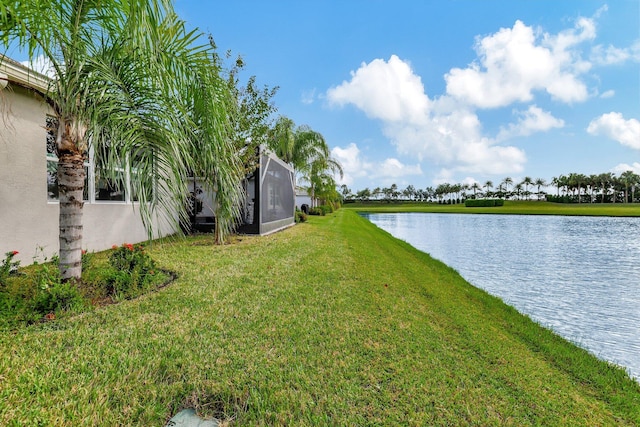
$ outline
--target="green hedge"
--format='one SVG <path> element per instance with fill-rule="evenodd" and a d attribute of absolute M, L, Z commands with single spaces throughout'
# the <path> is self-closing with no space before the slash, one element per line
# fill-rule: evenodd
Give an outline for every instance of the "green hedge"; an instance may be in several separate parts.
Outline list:
<path fill-rule="evenodd" d="M 333 204 L 329 204 L 327 205 L 321 205 L 310 209 L 309 214 L 310 215 L 315 215 L 324 216 L 328 214 L 333 213 L 336 209 Z"/>
<path fill-rule="evenodd" d="M 504 199 L 465 199 L 465 207 L 487 207 L 504 206 Z"/>

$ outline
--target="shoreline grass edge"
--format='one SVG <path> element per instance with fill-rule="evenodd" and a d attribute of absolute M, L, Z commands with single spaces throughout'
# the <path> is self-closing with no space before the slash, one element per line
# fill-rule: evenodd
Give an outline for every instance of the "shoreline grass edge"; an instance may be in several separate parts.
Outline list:
<path fill-rule="evenodd" d="M 14 333 L 0 332 L 0 424 L 113 425 L 161 425 L 182 408 L 193 407 L 201 414 L 237 425 L 453 425 L 640 425 L 640 385 L 629 378 L 623 370 L 598 359 L 530 320 L 502 301 L 467 283 L 452 269 L 374 226 L 351 210 L 342 209 L 330 216 L 310 218 L 309 222 L 263 238 L 243 236 L 233 245 L 213 246 L 209 236 L 160 241 L 149 250 L 161 265 L 179 273 L 175 283 L 153 294 L 54 323 L 33 326 Z"/>

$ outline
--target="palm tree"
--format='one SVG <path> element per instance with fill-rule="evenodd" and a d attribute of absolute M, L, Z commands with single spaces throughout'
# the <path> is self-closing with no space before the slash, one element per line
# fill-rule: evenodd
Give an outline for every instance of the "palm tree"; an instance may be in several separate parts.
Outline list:
<path fill-rule="evenodd" d="M 391 193 L 391 197 L 395 200 L 398 198 L 400 193 L 399 193 L 397 184 L 393 183 L 390 188 Z"/>
<path fill-rule="evenodd" d="M 318 178 L 315 184 L 315 194 L 317 198 L 323 201 L 323 203 L 330 203 L 339 201 L 340 196 L 336 188 L 337 187 L 336 182 L 332 174 L 326 173 L 321 176 L 316 177 Z"/>
<path fill-rule="evenodd" d="M 409 199 L 409 200 L 413 200 L 416 193 L 415 187 L 412 185 L 408 185 L 404 191 L 403 189 L 403 195 Z"/>
<path fill-rule="evenodd" d="M 594 202 L 596 198 L 596 193 L 598 186 L 598 175 L 594 174 L 592 174 L 587 177 L 587 184 L 589 188 L 590 198 L 590 203 L 594 203 Z"/>
<path fill-rule="evenodd" d="M 520 196 L 523 190 L 523 184 L 521 183 L 517 183 L 514 187 L 514 192 L 516 195 L 516 200 L 520 200 Z"/>
<path fill-rule="evenodd" d="M 582 184 L 587 182 L 588 178 L 584 174 L 578 173 L 570 173 L 569 176 L 569 184 L 573 189 L 577 190 L 578 198 L 578 203 L 582 203 Z"/>
<path fill-rule="evenodd" d="M 505 195 L 505 199 L 508 199 L 509 197 L 509 186 L 513 184 L 513 181 L 511 177 L 505 177 L 502 182 L 502 184 L 504 184 L 505 191 L 507 194 Z"/>
<path fill-rule="evenodd" d="M 392 189 L 389 187 L 385 187 L 382 189 L 382 193 L 383 193 L 385 197 L 385 201 L 389 202 L 391 200 L 392 194 Z"/>
<path fill-rule="evenodd" d="M 152 218 L 159 213 L 170 219 L 176 211 L 183 221 L 189 219 L 186 210 L 188 193 L 185 177 L 188 170 L 207 174 L 205 185 L 223 190 L 217 197 L 227 217 L 222 225 L 224 231 L 232 226 L 242 190 L 236 179 L 240 171 L 230 142 L 227 109 L 231 99 L 217 63 L 212 45 L 200 42 L 202 34 L 197 31 L 188 32 L 173 10 L 169 0 L 132 0 L 125 2 L 116 0 L 48 2 L 43 14 L 43 2 L 36 0 L 5 0 L 0 13 L 0 38 L 5 45 L 14 44 L 27 49 L 31 58 L 41 55 L 50 62 L 56 74 L 45 96 L 56 117 L 54 129 L 58 159 L 60 260 L 60 271 L 63 279 L 80 278 L 82 269 L 81 258 L 83 232 L 82 215 L 85 172 L 83 164 L 91 148 L 98 155 L 96 163 L 111 179 L 116 178 L 116 169 L 125 165 L 130 172 L 135 193 L 139 196 L 140 213 L 151 237 L 153 233 Z"/>
<path fill-rule="evenodd" d="M 487 180 L 489 181 L 486 181 L 483 187 L 486 188 L 485 197 L 489 197 L 490 195 L 490 191 L 493 187 L 493 183 L 491 180 Z"/>
<path fill-rule="evenodd" d="M 640 178 L 640 177 L 632 171 L 629 170 L 624 172 L 620 175 L 620 180 L 624 187 L 624 203 L 628 203 L 628 191 L 630 186 L 633 188 Z"/>
<path fill-rule="evenodd" d="M 382 191 L 380 187 L 375 187 L 372 192 L 372 194 L 373 198 L 378 199 Z"/>
<path fill-rule="evenodd" d="M 523 179 L 522 183 L 525 187 L 525 195 L 527 200 L 529 200 L 529 197 L 530 193 L 528 189 L 529 185 L 533 185 L 534 183 L 532 178 L 528 176 L 527 176 Z"/>
<path fill-rule="evenodd" d="M 424 192 L 424 196 L 426 200 L 430 200 L 434 198 L 435 198 L 436 194 L 435 195 L 435 190 L 432 186 L 425 188 Z"/>
<path fill-rule="evenodd" d="M 343 197 L 343 199 L 348 199 L 352 196 L 352 192 L 345 183 L 340 186 L 340 190 Z"/>
<path fill-rule="evenodd" d="M 619 177 L 613 176 L 612 182 L 613 196 L 613 203 L 615 204 L 617 200 L 617 198 L 620 193 L 624 193 L 624 184 L 621 178 Z"/>
<path fill-rule="evenodd" d="M 598 181 L 600 182 L 600 186 L 602 191 L 602 201 L 600 202 L 604 203 L 610 187 L 611 187 L 613 180 L 613 174 L 609 172 L 610 173 L 602 173 L 598 175 Z M 614 204 L 615 202 L 615 193 L 614 195 Z"/>
<path fill-rule="evenodd" d="M 296 128 L 294 122 L 289 118 L 282 116 L 277 119 L 269 140 L 270 146 L 281 159 L 294 167 L 296 176 L 308 183 L 312 205 L 315 205 L 315 192 L 319 185 L 326 185 L 328 173 L 343 175 L 343 169 L 339 162 L 331 156 L 330 149 L 321 133 L 312 130 L 309 126 L 303 125 Z"/>
<path fill-rule="evenodd" d="M 457 204 L 460 198 L 460 193 L 462 190 L 462 185 L 458 183 L 451 185 L 450 190 L 453 195 L 454 193 L 454 198 L 453 203 L 456 204 Z"/>
<path fill-rule="evenodd" d="M 477 190 L 478 192 L 481 188 L 479 184 L 480 183 L 474 182 L 471 186 L 470 188 L 473 190 L 474 198 L 475 199 L 477 194 Z"/>
<path fill-rule="evenodd" d="M 534 181 L 534 185 L 538 186 L 537 187 L 537 193 L 538 199 L 540 202 L 541 198 L 541 187 L 546 186 L 546 181 L 542 178 L 538 178 Z"/>
<path fill-rule="evenodd" d="M 368 187 L 363 190 L 361 190 L 356 193 L 356 199 L 360 201 L 361 202 L 368 201 L 371 195 L 371 192 Z"/>
<path fill-rule="evenodd" d="M 561 184 L 562 180 L 562 175 L 558 176 L 560 177 L 553 177 L 551 181 L 551 184 L 557 187 L 557 197 L 559 197 L 560 193 Z"/>
<path fill-rule="evenodd" d="M 281 160 L 291 164 L 296 168 L 297 164 L 305 164 L 307 159 L 302 159 L 296 146 L 295 123 L 289 118 L 281 115 L 276 121 L 274 128 L 271 131 L 269 137 L 269 146 Z"/>

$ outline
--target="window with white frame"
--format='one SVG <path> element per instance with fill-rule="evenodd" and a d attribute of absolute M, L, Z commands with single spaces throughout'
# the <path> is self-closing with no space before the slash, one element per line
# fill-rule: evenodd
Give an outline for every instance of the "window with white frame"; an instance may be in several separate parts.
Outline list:
<path fill-rule="evenodd" d="M 84 162 L 85 172 L 85 181 L 83 199 L 87 202 L 125 202 L 138 201 L 138 196 L 131 185 L 130 178 L 138 173 L 135 168 L 130 171 L 124 168 L 115 168 L 114 173 L 108 174 L 104 173 L 96 165 L 94 149 L 89 149 L 88 160 Z M 47 200 L 54 201 L 59 201 L 59 192 L 57 172 L 58 166 L 56 135 L 58 124 L 58 118 L 47 115 L 45 124 L 46 134 L 47 191 Z M 102 154 L 108 156 L 108 151 Z"/>
<path fill-rule="evenodd" d="M 115 168 L 113 172 L 108 174 L 98 167 L 95 167 L 95 201 L 118 201 L 122 202 L 127 201 L 125 189 L 127 188 L 127 182 L 124 168 Z M 103 152 L 99 153 L 100 154 L 93 153 L 93 159 L 97 155 L 101 155 L 107 157 L 109 154 L 109 147 L 103 147 Z"/>

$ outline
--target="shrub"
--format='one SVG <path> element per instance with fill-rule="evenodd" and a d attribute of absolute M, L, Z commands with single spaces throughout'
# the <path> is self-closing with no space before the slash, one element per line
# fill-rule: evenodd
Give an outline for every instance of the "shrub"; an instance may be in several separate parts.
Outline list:
<path fill-rule="evenodd" d="M 147 286 L 152 280 L 155 273 L 156 267 L 154 262 L 144 250 L 143 245 L 134 245 L 126 243 L 119 247 L 114 245 L 113 251 L 109 256 L 109 263 L 112 269 L 107 278 L 106 288 L 108 296 L 114 296 L 126 298 L 135 297 L 145 290 Z"/>
<path fill-rule="evenodd" d="M 334 212 L 334 210 L 332 206 L 330 205 L 322 205 L 318 207 L 323 213 L 323 215 L 329 214 Z"/>
<path fill-rule="evenodd" d="M 78 309 L 84 307 L 84 300 L 82 294 L 73 281 L 66 282 L 58 282 L 46 287 L 39 292 L 34 302 L 34 310 L 44 316 L 64 310 Z"/>
<path fill-rule="evenodd" d="M 33 263 L 38 266 L 35 275 L 35 283 L 37 287 L 36 293 L 32 301 L 26 305 L 32 305 L 34 312 L 41 316 L 53 316 L 50 318 L 55 318 L 54 313 L 72 309 L 84 307 L 84 299 L 79 289 L 73 281 L 63 282 L 59 269 L 59 257 L 53 256 L 50 262 L 45 261 L 43 264 Z"/>
<path fill-rule="evenodd" d="M 504 199 L 465 199 L 465 207 L 489 207 L 504 206 Z"/>
<path fill-rule="evenodd" d="M 306 222 L 307 220 L 307 216 L 303 211 L 297 210 L 296 209 L 295 216 L 295 222 L 297 223 Z"/>
<path fill-rule="evenodd" d="M 309 215 L 322 216 L 323 216 L 326 214 L 324 210 L 320 209 L 320 207 L 314 207 L 309 209 Z"/>
<path fill-rule="evenodd" d="M 6 285 L 6 279 L 11 275 L 17 272 L 20 262 L 18 261 L 13 261 L 13 258 L 20 252 L 16 251 L 11 251 L 6 253 L 5 254 L 5 258 L 0 266 L 0 286 Z"/>
<path fill-rule="evenodd" d="M 94 253 L 90 253 L 86 250 L 82 250 L 81 263 L 82 261 L 82 270 L 84 271 L 90 266 L 93 261 L 94 255 Z"/>

